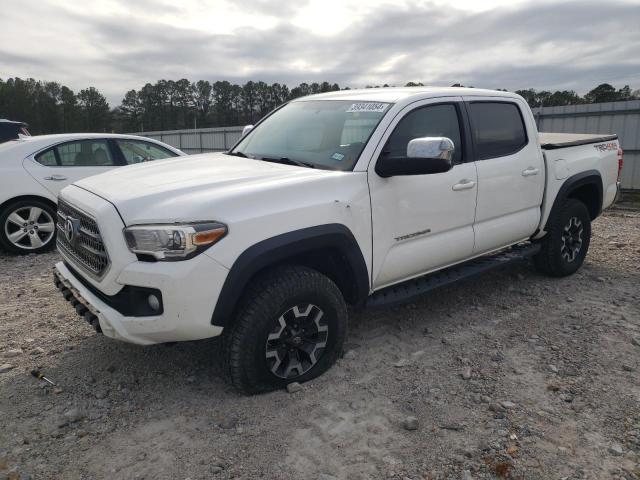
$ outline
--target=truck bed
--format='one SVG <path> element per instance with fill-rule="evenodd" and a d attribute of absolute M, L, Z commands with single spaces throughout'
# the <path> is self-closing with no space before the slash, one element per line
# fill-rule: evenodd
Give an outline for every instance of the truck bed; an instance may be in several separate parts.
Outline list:
<path fill-rule="evenodd" d="M 609 134 L 584 134 L 562 133 L 549 133 L 539 132 L 539 139 L 542 149 L 547 150 L 597 143 L 608 141 L 617 140 L 618 136 Z"/>

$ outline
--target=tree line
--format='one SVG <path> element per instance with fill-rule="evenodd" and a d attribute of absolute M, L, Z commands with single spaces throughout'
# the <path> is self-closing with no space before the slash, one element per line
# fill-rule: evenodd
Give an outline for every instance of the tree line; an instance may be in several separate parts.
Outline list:
<path fill-rule="evenodd" d="M 23 121 L 29 124 L 31 133 L 36 134 L 70 132 L 111 131 L 113 114 L 105 97 L 94 87 L 85 88 L 76 93 L 67 87 L 56 82 L 44 82 L 31 79 L 10 78 L 6 81 L 0 80 L 0 118 Z"/>
<path fill-rule="evenodd" d="M 119 106 L 111 108 L 103 94 L 92 86 L 75 93 L 68 87 L 55 82 L 16 78 L 0 79 L 0 117 L 28 122 L 32 134 L 75 132 L 135 132 L 229 126 L 251 124 L 282 103 L 302 96 L 345 89 L 334 83 L 302 83 L 292 88 L 280 83 L 267 84 L 261 81 L 249 81 L 242 85 L 221 81 L 158 80 L 155 84 L 147 83 L 138 90 L 131 90 L 126 93 Z M 574 91 L 539 91 L 532 89 L 516 91 L 533 107 L 605 102 L 640 99 L 640 90 L 632 91 L 628 84 L 619 89 L 605 83 L 596 87 L 582 97 Z M 423 83 L 409 82 L 404 86 L 423 86 Z M 380 88 L 369 84 L 366 88 Z"/>

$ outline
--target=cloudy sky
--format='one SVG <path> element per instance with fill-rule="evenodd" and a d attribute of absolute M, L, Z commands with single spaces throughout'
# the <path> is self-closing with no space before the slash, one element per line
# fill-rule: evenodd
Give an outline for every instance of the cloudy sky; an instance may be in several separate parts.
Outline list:
<path fill-rule="evenodd" d="M 599 1 L 499 0 L 435 0 L 431 1 L 385 0 L 25 0 L 18 2 L 5 1 L 0 18 L 0 79 L 16 76 L 58 81 L 76 90 L 92 85 L 101 90 L 115 107 L 126 91 L 160 79 L 225 80 L 241 83 L 250 79 L 289 84 L 326 80 L 353 87 L 385 83 L 401 85 L 411 80 L 436 85 L 464 84 L 487 88 L 573 89 L 582 94 L 599 83 L 608 82 L 620 87 L 627 84 L 640 89 L 640 0 Z"/>

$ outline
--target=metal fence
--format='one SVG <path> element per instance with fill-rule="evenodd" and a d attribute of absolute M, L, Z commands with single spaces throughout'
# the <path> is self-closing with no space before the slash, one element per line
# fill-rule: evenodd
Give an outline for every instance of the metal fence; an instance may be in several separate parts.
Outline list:
<path fill-rule="evenodd" d="M 546 132 L 618 134 L 624 153 L 624 165 L 621 177 L 622 188 L 640 190 L 640 100 L 554 107 L 545 107 L 533 109 L 537 122 L 539 131 Z"/>
<path fill-rule="evenodd" d="M 231 127 L 211 128 L 198 129 L 144 132 L 134 133 L 140 135 L 158 140 L 180 149 L 188 154 L 192 154 L 227 150 L 233 146 L 241 136 L 243 127 L 241 126 L 235 126 Z"/>
<path fill-rule="evenodd" d="M 537 108 L 533 110 L 537 121 L 539 131 L 546 132 L 618 134 L 623 149 L 625 162 L 621 178 L 623 188 L 640 190 L 640 100 L 633 101 Z M 189 154 L 227 150 L 240 138 L 243 126 L 206 129 L 142 132 L 137 134 L 157 139 L 180 149 Z"/>

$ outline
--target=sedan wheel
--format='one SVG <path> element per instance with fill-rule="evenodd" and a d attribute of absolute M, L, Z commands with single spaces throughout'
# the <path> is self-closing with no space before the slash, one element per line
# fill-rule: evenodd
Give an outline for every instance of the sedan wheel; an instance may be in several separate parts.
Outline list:
<path fill-rule="evenodd" d="M 2 231 L 1 242 L 6 249 L 15 253 L 36 253 L 47 249 L 53 245 L 54 241 L 56 228 L 54 220 L 55 213 L 52 208 L 39 202 L 19 202 L 8 207 L 1 215 L 2 223 Z"/>

